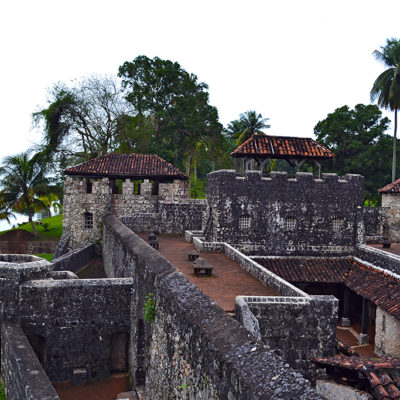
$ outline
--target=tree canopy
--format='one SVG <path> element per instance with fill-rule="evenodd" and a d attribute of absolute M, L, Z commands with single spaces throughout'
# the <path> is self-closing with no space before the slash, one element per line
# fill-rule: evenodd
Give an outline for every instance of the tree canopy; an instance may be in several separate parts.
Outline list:
<path fill-rule="evenodd" d="M 236 139 L 236 144 L 239 145 L 248 139 L 254 134 L 264 134 L 263 128 L 266 129 L 270 128 L 270 125 L 266 123 L 270 118 L 263 118 L 262 114 L 257 112 L 253 110 L 251 110 L 239 115 L 239 120 L 234 120 L 229 123 L 226 132 L 229 137 Z"/>
<path fill-rule="evenodd" d="M 381 73 L 375 81 L 370 93 L 372 103 L 376 100 L 379 106 L 394 111 L 394 128 L 393 145 L 392 168 L 392 182 L 396 180 L 396 155 L 397 133 L 397 112 L 400 107 L 400 39 L 387 39 L 386 46 L 381 47 L 381 51 L 375 50 L 373 54 L 377 60 L 384 64 L 388 69 Z"/>
<path fill-rule="evenodd" d="M 390 173 L 391 137 L 385 133 L 388 128 L 390 122 L 388 118 L 382 118 L 382 113 L 376 105 L 369 105 L 357 104 L 353 110 L 346 105 L 337 109 L 323 120 L 317 123 L 314 129 L 314 133 L 317 137 L 317 141 L 331 149 L 335 155 L 334 160 L 324 161 L 324 170 L 344 175 L 348 173 L 357 173 L 365 176 L 365 185 L 364 200 L 381 201 L 377 190 L 389 182 Z"/>

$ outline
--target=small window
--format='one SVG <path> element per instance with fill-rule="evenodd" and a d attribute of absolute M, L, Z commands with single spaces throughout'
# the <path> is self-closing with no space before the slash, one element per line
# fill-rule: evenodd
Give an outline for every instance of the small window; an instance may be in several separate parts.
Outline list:
<path fill-rule="evenodd" d="M 87 179 L 86 182 L 86 193 L 92 193 L 92 181 L 89 179 Z"/>
<path fill-rule="evenodd" d="M 239 229 L 245 229 L 250 228 L 251 224 L 251 218 L 248 216 L 240 216 L 239 219 Z"/>
<path fill-rule="evenodd" d="M 343 220 L 339 219 L 340 218 L 335 218 L 332 222 L 332 229 L 334 233 L 340 233 L 342 231 L 343 225 Z"/>
<path fill-rule="evenodd" d="M 159 182 L 157 181 L 151 181 L 152 185 L 152 195 L 158 195 L 159 193 Z"/>
<path fill-rule="evenodd" d="M 296 219 L 292 217 L 287 217 L 289 218 L 285 218 L 285 230 L 289 230 L 291 231 L 295 230 L 296 226 Z"/>
<path fill-rule="evenodd" d="M 84 228 L 87 229 L 92 229 L 93 227 L 93 214 L 91 213 L 85 213 L 84 216 Z"/>

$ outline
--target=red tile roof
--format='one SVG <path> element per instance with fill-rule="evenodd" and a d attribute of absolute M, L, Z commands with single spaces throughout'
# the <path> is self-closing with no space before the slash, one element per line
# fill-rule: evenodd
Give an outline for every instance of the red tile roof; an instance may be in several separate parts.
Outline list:
<path fill-rule="evenodd" d="M 341 259 L 337 258 L 277 258 L 254 258 L 255 261 L 272 272 L 286 280 L 293 283 L 311 283 L 315 282 L 326 283 L 343 283 L 352 265 L 350 258 Z"/>
<path fill-rule="evenodd" d="M 242 144 L 235 150 L 231 154 L 232 157 L 237 157 L 256 156 L 264 158 L 281 158 L 288 159 L 292 158 L 303 159 L 325 159 L 334 157 L 334 155 L 329 149 L 310 138 L 276 136 L 259 135 L 254 135 Z"/>
<path fill-rule="evenodd" d="M 385 186 L 378 190 L 378 191 L 380 194 L 393 193 L 400 193 L 400 178 L 395 181 Z"/>
<path fill-rule="evenodd" d="M 254 261 L 291 283 L 343 283 L 352 290 L 358 294 L 366 298 L 386 311 L 390 314 L 400 319 L 400 279 L 388 271 L 368 265 L 351 258 L 282 258 L 270 257 L 272 258 L 256 258 L 255 256 Z"/>
<path fill-rule="evenodd" d="M 374 359 L 355 356 L 347 357 L 336 355 L 337 356 L 321 358 L 323 357 L 314 358 L 313 361 L 319 365 L 340 368 L 345 370 L 356 371 L 364 376 L 369 384 L 369 391 L 375 400 L 400 400 L 400 392 L 399 388 L 400 384 L 400 376 L 399 372 L 400 366 L 400 358 L 394 357 L 374 358 Z"/>
<path fill-rule="evenodd" d="M 171 164 L 160 157 L 152 154 L 124 154 L 110 153 L 99 158 L 90 160 L 72 167 L 67 168 L 64 172 L 68 175 L 82 175 L 87 176 L 133 178 L 140 179 L 144 178 L 179 179 L 188 179 L 188 177 Z"/>

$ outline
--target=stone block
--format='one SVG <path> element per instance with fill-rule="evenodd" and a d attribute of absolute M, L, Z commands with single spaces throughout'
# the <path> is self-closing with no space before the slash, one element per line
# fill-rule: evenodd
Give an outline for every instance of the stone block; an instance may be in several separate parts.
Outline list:
<path fill-rule="evenodd" d="M 80 386 L 85 385 L 87 382 L 87 372 L 86 368 L 76 368 L 74 369 L 73 370 L 72 383 L 75 385 Z"/>

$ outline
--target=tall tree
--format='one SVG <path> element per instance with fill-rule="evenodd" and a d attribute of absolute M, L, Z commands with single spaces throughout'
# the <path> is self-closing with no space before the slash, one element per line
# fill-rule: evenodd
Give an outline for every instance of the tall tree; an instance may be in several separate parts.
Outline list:
<path fill-rule="evenodd" d="M 185 170 L 189 175 L 199 153 L 199 143 L 204 143 L 209 137 L 221 135 L 222 127 L 218 120 L 218 114 L 217 109 L 209 104 L 208 88 L 206 84 L 198 81 L 197 76 L 186 71 L 176 62 L 161 59 L 157 57 L 150 59 L 145 56 L 139 56 L 131 62 L 125 62 L 119 69 L 119 75 L 122 79 L 122 84 L 126 92 L 126 98 L 137 111 L 139 115 L 151 117 L 154 123 L 154 133 L 151 141 L 152 145 L 152 151 Z"/>
<path fill-rule="evenodd" d="M 28 153 L 25 152 L 17 155 L 6 157 L 0 169 L 0 174 L 1 178 L 0 183 L 3 187 L 2 196 L 5 204 L 10 206 L 17 211 L 28 216 L 34 235 L 38 236 L 33 220 L 35 210 L 46 207 L 39 199 L 39 196 L 47 194 L 51 191 L 50 182 L 44 172 L 46 169 L 42 159 L 38 156 L 34 156 L 30 158 Z"/>
<path fill-rule="evenodd" d="M 369 105 L 357 104 L 353 110 L 346 106 L 340 107 L 317 124 L 314 128 L 314 133 L 317 137 L 317 141 L 331 149 L 335 155 L 334 159 L 323 162 L 324 170 L 344 175 L 348 173 L 357 173 L 365 176 L 365 186 L 364 199 L 377 201 L 381 200 L 377 190 L 386 184 L 390 176 L 389 169 L 390 164 L 391 144 L 390 136 L 385 133 L 388 128 L 390 122 L 388 118 L 382 118 L 382 113 L 376 105 Z"/>
<path fill-rule="evenodd" d="M 386 46 L 381 47 L 381 51 L 375 50 L 373 54 L 377 60 L 383 63 L 388 69 L 381 73 L 375 81 L 370 93 L 372 103 L 377 100 L 379 106 L 394 111 L 394 128 L 393 145 L 392 168 L 392 183 L 396 178 L 396 160 L 397 128 L 397 112 L 400 107 L 400 40 L 392 38 L 393 39 L 387 39 Z"/>
<path fill-rule="evenodd" d="M 253 110 L 249 110 L 242 114 L 240 114 L 239 120 L 234 120 L 229 123 L 226 131 L 228 136 L 236 139 L 236 144 L 239 145 L 248 139 L 254 134 L 264 134 L 263 129 L 267 129 L 271 127 L 267 122 L 270 118 L 263 118 L 262 114 L 257 112 Z"/>
<path fill-rule="evenodd" d="M 53 154 L 59 152 L 70 155 L 80 154 L 85 159 L 97 157 L 115 149 L 117 145 L 114 140 L 121 126 L 118 121 L 132 110 L 129 105 L 124 99 L 118 82 L 112 77 L 91 76 L 75 82 L 72 87 L 60 83 L 54 86 L 50 93 L 49 106 L 33 114 L 34 121 L 37 125 L 44 124 L 44 151 Z"/>

